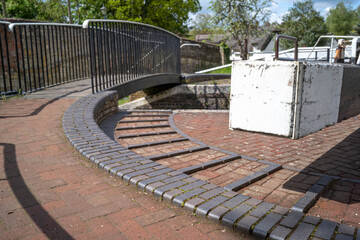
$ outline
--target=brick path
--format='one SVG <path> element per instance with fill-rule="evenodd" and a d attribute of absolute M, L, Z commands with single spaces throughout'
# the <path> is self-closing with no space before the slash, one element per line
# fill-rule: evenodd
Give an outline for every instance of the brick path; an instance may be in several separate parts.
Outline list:
<path fill-rule="evenodd" d="M 67 141 L 61 128 L 61 121 L 64 111 L 76 100 L 72 99 L 29 99 L 19 98 L 0 102 L 0 239 L 150 239 L 229 239 L 250 238 L 223 226 L 208 221 L 202 218 L 192 216 L 187 212 L 156 199 L 127 185 L 104 172 L 97 169 L 74 150 Z"/>
<path fill-rule="evenodd" d="M 341 179 L 334 182 L 330 189 L 328 189 L 310 210 L 310 214 L 340 223 L 350 224 L 360 228 L 360 115 L 354 117 L 303 138 L 295 140 L 242 131 L 232 131 L 228 129 L 228 113 L 181 112 L 174 117 L 175 124 L 185 133 L 207 144 L 248 156 L 281 164 L 290 167 L 290 169 L 283 169 L 237 192 L 286 207 L 291 207 L 299 200 L 310 187 L 318 181 L 320 177 L 309 173 L 318 173 L 330 175 Z M 198 173 L 194 176 L 220 185 L 231 179 L 233 171 L 236 175 L 249 174 L 259 165 L 238 169 L 233 162 L 222 168 L 214 167 Z M 291 169 L 302 170 L 302 174 Z"/>

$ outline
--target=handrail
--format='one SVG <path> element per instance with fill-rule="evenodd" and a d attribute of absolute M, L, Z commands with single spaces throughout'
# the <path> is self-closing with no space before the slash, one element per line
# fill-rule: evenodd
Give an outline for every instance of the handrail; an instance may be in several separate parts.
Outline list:
<path fill-rule="evenodd" d="M 82 25 L 83 28 L 86 29 L 89 27 L 89 23 L 92 22 L 108 22 L 123 23 L 127 23 L 139 25 L 149 27 L 155 29 L 160 30 L 167 33 L 172 35 L 180 39 L 180 37 L 173 33 L 169 31 L 162 28 L 147 24 L 138 22 L 130 21 L 118 20 L 100 19 L 87 19 L 89 20 L 85 20 Z"/>
<path fill-rule="evenodd" d="M 82 25 L 74 24 L 55 23 L 11 23 L 9 26 L 9 31 L 12 32 L 14 27 L 17 26 L 36 26 L 34 25 L 41 26 L 57 26 L 74 27 L 82 27 Z"/>
<path fill-rule="evenodd" d="M 297 38 L 285 35 L 278 34 L 276 35 L 275 50 L 275 60 L 279 60 L 279 42 L 280 38 L 281 38 L 293 41 L 295 42 L 295 46 L 294 61 L 298 61 L 298 42 Z"/>
<path fill-rule="evenodd" d="M 199 44 L 185 43 L 181 45 L 180 48 L 182 48 L 184 46 L 196 46 L 200 48 L 201 48 L 201 45 Z"/>
<path fill-rule="evenodd" d="M 317 45 L 323 37 L 324 38 L 331 38 L 330 53 L 329 63 L 331 63 L 332 59 L 333 45 L 333 39 L 336 38 L 351 38 L 360 37 L 358 36 L 345 36 L 337 35 L 339 36 L 335 35 L 323 35 L 319 37 L 312 49 L 312 50 L 308 56 L 305 60 L 306 61 L 308 60 L 312 52 L 313 52 Z"/>
<path fill-rule="evenodd" d="M 226 68 L 232 66 L 232 63 L 228 64 L 212 68 L 199 71 L 195 72 L 195 74 L 198 74 L 205 73 L 221 69 Z"/>

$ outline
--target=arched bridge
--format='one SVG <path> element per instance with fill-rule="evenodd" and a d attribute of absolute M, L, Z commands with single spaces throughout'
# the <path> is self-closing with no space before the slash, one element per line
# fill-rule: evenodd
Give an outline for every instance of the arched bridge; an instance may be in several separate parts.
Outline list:
<path fill-rule="evenodd" d="M 2 38 L 0 42 L 0 95 L 32 92 L 52 86 L 81 79 L 91 78 L 93 93 L 118 87 L 120 93 L 128 94 L 145 88 L 168 83 L 180 83 L 180 39 L 174 34 L 165 30 L 146 24 L 125 21 L 109 20 L 87 20 L 81 25 L 42 23 L 20 23 L 0 22 L 0 29 Z"/>

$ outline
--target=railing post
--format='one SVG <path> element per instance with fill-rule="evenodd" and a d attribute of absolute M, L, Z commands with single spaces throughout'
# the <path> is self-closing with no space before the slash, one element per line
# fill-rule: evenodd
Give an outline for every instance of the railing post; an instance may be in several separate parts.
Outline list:
<path fill-rule="evenodd" d="M 285 35 L 278 34 L 276 35 L 275 48 L 275 60 L 279 60 L 279 41 L 281 38 L 293 41 L 295 42 L 294 60 L 294 61 L 298 61 L 298 42 L 297 38 Z"/>

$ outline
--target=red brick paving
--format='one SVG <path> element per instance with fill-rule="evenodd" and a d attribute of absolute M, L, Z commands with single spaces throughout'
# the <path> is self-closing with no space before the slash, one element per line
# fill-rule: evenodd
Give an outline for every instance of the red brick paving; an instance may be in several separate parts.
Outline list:
<path fill-rule="evenodd" d="M 360 115 L 351 118 L 300 139 L 295 140 L 274 136 L 237 130 L 228 130 L 228 113 L 180 112 L 174 116 L 175 125 L 181 130 L 192 137 L 212 146 L 264 160 L 275 162 L 291 167 L 295 167 L 301 170 L 317 172 L 344 178 L 360 179 Z M 290 207 L 303 196 L 312 184 L 316 183 L 319 177 L 311 176 L 293 171 L 283 169 L 237 192 L 286 207 Z M 324 194 L 309 212 L 310 214 L 338 222 L 360 227 L 360 188 L 359 184 L 341 181 L 336 181 Z M 229 176 L 218 176 L 209 173 L 204 177 L 211 180 L 217 178 L 229 179 Z M 202 173 L 196 173 L 195 177 Z"/>
<path fill-rule="evenodd" d="M 0 101 L 0 239 L 41 239 L 54 238 L 65 239 L 67 235 L 74 239 L 183 239 L 191 237 L 198 239 L 237 239 L 245 237 L 239 233 L 201 218 L 194 217 L 185 211 L 162 202 L 125 184 L 117 179 L 96 168 L 76 152 L 65 139 L 61 126 L 63 112 L 76 100 L 72 99 L 62 99 L 58 100 L 40 99 L 19 99 Z"/>
<path fill-rule="evenodd" d="M 360 184 L 351 183 L 347 182 L 336 181 L 331 188 L 323 198 L 322 196 L 311 210 L 310 208 L 309 214 L 323 216 L 328 219 L 336 221 L 340 219 L 343 223 L 352 224 L 356 223 L 359 228 L 360 224 Z"/>
<path fill-rule="evenodd" d="M 353 118 L 319 132 L 298 140 L 294 140 L 260 134 L 241 131 L 232 131 L 228 129 L 228 115 L 224 113 L 180 113 L 175 116 L 175 124 L 182 130 L 193 137 L 211 145 L 242 154 L 261 159 L 280 163 L 292 167 L 334 175 L 341 177 L 359 178 L 357 170 L 360 161 L 357 147 L 360 147 L 358 143 L 359 137 L 357 130 L 360 125 L 358 118 Z M 291 208 L 320 177 L 301 173 L 287 169 L 283 169 L 238 191 L 240 193 L 285 207 Z M 358 193 L 352 191 L 356 186 L 349 187 L 345 190 L 336 188 L 345 188 L 336 183 L 315 206 L 310 212 L 315 215 L 339 222 L 359 226 L 359 217 L 353 211 L 358 212 Z M 239 179 L 263 169 L 269 165 L 243 159 L 239 159 L 234 161 L 197 172 L 191 175 L 197 178 L 223 187 Z M 212 149 L 163 159 L 157 162 L 175 169 L 179 169 L 227 156 L 223 153 Z M 134 150 L 139 154 L 145 156 L 159 154 L 165 152 L 180 150 L 180 145 L 168 144 L 163 146 L 141 148 Z M 167 135 L 155 136 L 156 140 L 151 137 L 139 138 L 135 140 L 119 139 L 120 143 L 126 145 L 127 142 L 135 141 L 140 143 L 170 139 Z M 134 133 L 142 133 L 144 129 L 134 130 Z M 120 122 L 117 127 L 128 124 Z M 344 186 L 349 183 L 341 182 Z"/>
<path fill-rule="evenodd" d="M 210 145 L 260 159 L 271 161 L 290 166 L 320 172 L 331 175 L 360 179 L 360 115 L 343 121 L 340 123 L 300 139 L 296 140 L 256 133 L 241 131 L 237 130 L 233 131 L 228 129 L 229 124 L 228 117 L 228 113 L 187 113 L 183 112 L 176 115 L 174 119 L 176 126 L 186 133 L 193 137 Z"/>

